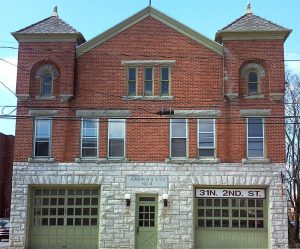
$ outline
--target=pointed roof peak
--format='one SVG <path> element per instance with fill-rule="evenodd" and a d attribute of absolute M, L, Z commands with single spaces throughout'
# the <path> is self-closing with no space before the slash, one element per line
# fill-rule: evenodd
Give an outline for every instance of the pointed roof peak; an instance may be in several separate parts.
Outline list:
<path fill-rule="evenodd" d="M 59 7 L 55 6 L 52 13 L 52 16 L 57 17 L 58 17 L 58 8 Z"/>
<path fill-rule="evenodd" d="M 251 3 L 249 2 L 247 3 L 246 14 L 248 15 L 252 15 L 253 13 L 251 9 Z"/>

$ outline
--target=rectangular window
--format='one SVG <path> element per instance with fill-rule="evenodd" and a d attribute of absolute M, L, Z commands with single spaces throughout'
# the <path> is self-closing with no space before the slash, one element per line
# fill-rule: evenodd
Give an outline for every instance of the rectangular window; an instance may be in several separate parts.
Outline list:
<path fill-rule="evenodd" d="M 248 153 L 247 157 L 250 158 L 263 158 L 264 156 L 264 129 L 263 118 L 257 117 L 259 118 L 248 118 L 247 133 L 247 149 Z"/>
<path fill-rule="evenodd" d="M 160 78 L 161 96 L 169 96 L 170 94 L 170 68 L 168 67 L 161 67 L 160 70 Z"/>
<path fill-rule="evenodd" d="M 198 119 L 198 156 L 201 157 L 215 157 L 215 120 L 213 119 Z"/>
<path fill-rule="evenodd" d="M 125 156 L 125 119 L 111 119 L 109 120 L 108 133 L 108 140 L 109 138 L 108 147 L 108 157 L 111 158 L 124 158 Z"/>
<path fill-rule="evenodd" d="M 148 67 L 144 68 L 144 96 L 152 96 L 153 94 L 153 67 Z"/>
<path fill-rule="evenodd" d="M 84 158 L 94 158 L 98 156 L 98 120 L 96 119 L 84 119 L 82 120 L 81 133 L 81 157 Z"/>
<path fill-rule="evenodd" d="M 171 127 L 170 131 L 171 139 L 171 158 L 186 158 L 187 156 L 187 120 L 185 119 L 171 119 L 171 124 L 170 122 Z"/>
<path fill-rule="evenodd" d="M 216 229 L 225 228 L 235 228 L 256 229 L 265 228 L 266 226 L 265 220 L 267 216 L 265 212 L 266 200 L 262 199 L 224 199 L 210 198 L 202 199 L 202 198 L 197 200 L 197 224 L 199 228 L 218 228 Z"/>
<path fill-rule="evenodd" d="M 34 146 L 34 156 L 37 157 L 50 157 L 51 136 L 51 125 L 52 121 L 48 119 L 36 119 L 35 122 L 35 127 Z"/>
<path fill-rule="evenodd" d="M 128 96 L 136 96 L 137 94 L 137 68 L 135 67 L 129 67 L 128 70 L 128 76 L 127 74 L 128 81 L 127 85 L 128 89 Z"/>

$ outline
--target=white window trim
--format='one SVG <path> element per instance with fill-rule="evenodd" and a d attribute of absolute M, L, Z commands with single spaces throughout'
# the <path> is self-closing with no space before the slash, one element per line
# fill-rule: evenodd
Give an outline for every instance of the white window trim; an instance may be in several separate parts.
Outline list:
<path fill-rule="evenodd" d="M 138 94 L 138 67 L 136 66 L 128 66 L 127 69 L 127 96 L 137 96 Z M 129 92 L 129 69 L 130 69 L 133 68 L 135 69 L 135 95 L 130 95 Z"/>
<path fill-rule="evenodd" d="M 203 159 L 209 158 L 207 159 L 213 158 L 211 159 L 216 158 L 216 126 L 215 119 L 213 118 L 200 118 L 202 119 L 197 119 L 197 154 L 198 158 Z M 200 120 L 204 120 L 206 119 L 212 119 L 213 121 L 213 130 L 214 140 L 213 138 L 214 143 L 214 147 L 200 147 L 199 144 L 200 141 L 199 136 L 200 133 L 213 133 L 211 132 L 200 132 L 200 126 L 199 124 Z M 214 149 L 214 156 L 212 157 L 206 157 L 202 156 L 200 157 L 199 153 L 199 149 Z"/>
<path fill-rule="evenodd" d="M 33 158 L 39 158 L 44 159 L 51 158 L 52 146 L 52 119 L 51 119 L 47 117 L 38 117 L 34 119 L 34 128 L 33 151 Z M 49 151 L 48 156 L 36 156 L 36 138 L 37 124 L 37 120 L 48 120 L 49 122 Z"/>
<path fill-rule="evenodd" d="M 155 76 L 154 71 L 154 67 L 152 66 L 144 66 L 143 71 L 143 96 L 145 97 L 154 96 L 154 74 Z M 151 68 L 152 70 L 152 94 L 150 95 L 146 95 L 145 92 L 145 85 L 146 79 L 145 75 L 146 76 L 145 72 L 147 68 Z"/>
<path fill-rule="evenodd" d="M 108 119 L 107 140 L 108 140 L 107 143 L 107 158 L 110 159 L 114 160 L 117 159 L 125 159 L 126 157 L 126 119 L 112 118 L 110 119 Z M 124 139 L 124 143 L 123 147 L 124 153 L 123 157 L 111 157 L 109 156 L 110 152 L 109 150 L 109 146 L 110 142 L 109 144 L 110 136 L 109 138 L 110 128 L 110 122 L 114 121 L 113 120 L 123 121 L 124 125 L 124 128 L 123 137 L 119 137 Z"/>
<path fill-rule="evenodd" d="M 259 117 L 256 116 L 252 117 L 247 117 L 247 122 L 246 126 L 247 130 L 247 142 L 246 140 L 247 146 L 246 144 L 247 150 L 247 158 L 250 159 L 264 159 L 266 158 L 265 151 L 265 121 L 263 117 Z M 248 137 L 249 131 L 249 118 L 261 118 L 262 120 L 262 129 L 263 135 L 262 133 L 263 137 L 262 136 L 263 140 L 263 156 L 261 157 L 255 157 L 251 156 L 250 158 L 249 153 L 249 148 L 248 150 L 249 144 L 249 136 Z M 251 138 L 262 138 L 260 137 L 250 137 Z"/>
<path fill-rule="evenodd" d="M 170 132 L 169 136 L 170 140 L 169 141 L 169 157 L 172 159 L 187 159 L 189 155 L 189 151 L 188 146 L 189 143 L 188 138 L 188 119 L 183 119 L 181 120 L 185 120 L 186 130 L 186 138 L 185 136 L 186 142 L 186 156 L 184 157 L 172 157 L 172 138 L 184 138 L 182 137 L 172 137 L 172 121 L 176 119 L 181 119 L 179 118 L 173 118 L 175 119 L 170 119 L 170 129 L 169 134 Z"/>
<path fill-rule="evenodd" d="M 159 85 L 159 89 L 160 93 L 159 91 L 160 96 L 171 96 L 171 67 L 169 66 L 163 65 L 161 66 L 160 67 L 160 76 L 159 80 L 160 80 Z M 167 95 L 163 95 L 162 92 L 162 68 L 168 68 L 168 93 Z"/>
<path fill-rule="evenodd" d="M 98 158 L 99 148 L 99 128 L 100 124 L 99 123 L 99 119 L 92 119 L 86 118 L 82 118 L 81 121 L 81 126 L 80 143 L 80 158 L 83 159 L 93 159 Z M 97 143 L 97 147 L 96 151 L 97 149 L 96 156 L 94 157 L 84 157 L 82 154 L 83 135 L 83 122 L 86 120 L 88 120 L 96 122 L 96 130 L 97 132 L 96 137 Z"/>

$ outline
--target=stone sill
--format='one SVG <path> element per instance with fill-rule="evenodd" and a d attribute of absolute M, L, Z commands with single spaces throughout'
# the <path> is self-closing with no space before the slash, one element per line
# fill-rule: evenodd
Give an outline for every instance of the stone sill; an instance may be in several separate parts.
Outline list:
<path fill-rule="evenodd" d="M 256 94 L 254 95 L 248 95 L 242 97 L 245 99 L 264 99 L 264 95 L 262 94 Z"/>
<path fill-rule="evenodd" d="M 165 161 L 167 163 L 188 164 L 218 164 L 220 163 L 220 159 L 218 158 L 196 158 L 178 159 L 166 158 Z"/>
<path fill-rule="evenodd" d="M 31 163 L 52 163 L 54 162 L 54 158 L 28 158 L 28 162 Z"/>
<path fill-rule="evenodd" d="M 246 159 L 242 159 L 242 163 L 245 164 L 268 164 L 270 163 L 270 159 L 266 158 L 248 158 Z"/>
<path fill-rule="evenodd" d="M 96 163 L 98 164 L 103 163 L 122 163 L 129 162 L 129 159 L 127 158 L 75 158 L 75 163 Z"/>
<path fill-rule="evenodd" d="M 123 95 L 122 100 L 134 100 L 151 101 L 161 101 L 172 100 L 173 98 L 173 96 L 124 96 Z"/>
<path fill-rule="evenodd" d="M 39 96 L 35 96 L 35 100 L 45 100 L 46 101 L 50 100 L 54 100 L 57 98 L 54 96 L 48 96 L 50 97 L 46 96 L 48 97 Z"/>

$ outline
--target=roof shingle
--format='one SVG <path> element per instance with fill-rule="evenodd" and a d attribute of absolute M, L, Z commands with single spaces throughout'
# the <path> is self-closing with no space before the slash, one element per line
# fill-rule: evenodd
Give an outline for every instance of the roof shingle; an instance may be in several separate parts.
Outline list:
<path fill-rule="evenodd" d="M 16 33 L 31 33 L 35 34 L 48 33 L 74 33 L 72 34 L 79 33 L 77 34 L 81 33 L 79 32 L 57 16 L 51 16 L 49 17 L 29 26 L 15 32 Z"/>

